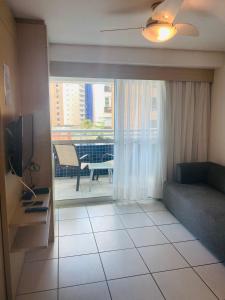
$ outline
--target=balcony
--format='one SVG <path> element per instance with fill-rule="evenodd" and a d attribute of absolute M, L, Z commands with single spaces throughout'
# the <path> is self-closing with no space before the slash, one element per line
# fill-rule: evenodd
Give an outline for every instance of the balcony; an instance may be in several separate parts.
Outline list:
<path fill-rule="evenodd" d="M 81 143 L 92 143 L 90 142 L 99 143 L 112 143 L 114 140 L 114 130 L 112 129 L 74 129 L 70 127 L 54 127 L 51 132 L 52 138 L 52 142 L 55 143 L 61 143 L 59 142 L 68 143 L 78 144 Z"/>
<path fill-rule="evenodd" d="M 88 167 L 81 171 L 80 187 L 79 191 L 76 191 L 76 178 L 77 172 L 76 168 L 70 168 L 58 165 L 57 160 L 54 160 L 54 175 L 55 201 L 66 200 L 82 201 L 82 199 L 86 198 L 107 197 L 112 196 L 112 183 L 109 182 L 108 170 L 96 170 L 93 177 L 96 179 L 98 174 L 98 180 L 93 180 L 91 184 L 91 191 L 89 191 L 90 177 L 90 172 Z M 55 127 L 52 131 L 52 144 L 75 144 L 79 158 L 85 154 L 89 154 L 85 162 L 101 162 L 108 159 L 105 155 L 106 153 L 113 154 L 114 148 L 114 131 L 110 129 L 73 129 L 64 127 L 58 128 Z"/>
<path fill-rule="evenodd" d="M 104 113 L 110 113 L 111 115 L 112 111 L 112 107 L 104 107 Z"/>

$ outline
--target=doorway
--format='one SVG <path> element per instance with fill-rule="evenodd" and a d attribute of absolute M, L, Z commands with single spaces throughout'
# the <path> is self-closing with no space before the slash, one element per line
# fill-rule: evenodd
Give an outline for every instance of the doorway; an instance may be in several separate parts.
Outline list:
<path fill-rule="evenodd" d="M 51 138 L 53 146 L 54 184 L 55 200 L 59 202 L 65 200 L 73 200 L 77 203 L 87 198 L 90 200 L 94 198 L 105 197 L 112 197 L 112 170 L 108 168 L 108 162 L 113 160 L 114 148 L 114 81 L 106 79 L 58 78 L 60 77 L 50 77 L 50 101 L 51 123 Z M 74 165 L 63 165 L 61 160 L 57 151 L 58 145 L 72 145 L 75 147 L 70 149 L 76 152 L 77 158 L 81 165 L 81 169 Z M 80 181 L 78 189 L 77 187 L 77 178 L 80 173 Z"/>

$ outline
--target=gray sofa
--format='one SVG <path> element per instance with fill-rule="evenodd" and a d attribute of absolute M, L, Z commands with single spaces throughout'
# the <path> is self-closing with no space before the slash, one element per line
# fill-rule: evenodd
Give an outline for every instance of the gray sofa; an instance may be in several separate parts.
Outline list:
<path fill-rule="evenodd" d="M 164 190 L 163 201 L 168 209 L 175 215 L 180 222 L 184 224 L 186 228 L 222 261 L 225 261 L 225 167 L 211 162 L 204 163 L 182 163 L 177 165 L 176 174 L 176 182 L 167 182 L 164 186 Z"/>

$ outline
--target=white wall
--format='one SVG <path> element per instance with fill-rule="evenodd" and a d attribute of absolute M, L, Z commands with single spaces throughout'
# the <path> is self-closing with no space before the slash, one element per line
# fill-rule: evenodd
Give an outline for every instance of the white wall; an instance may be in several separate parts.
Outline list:
<path fill-rule="evenodd" d="M 209 149 L 209 160 L 225 165 L 225 64 L 223 67 L 216 70 L 214 80 L 212 92 L 212 103 L 211 124 L 211 129 Z"/>
<path fill-rule="evenodd" d="M 68 45 L 50 44 L 50 61 L 66 62 L 91 63 L 123 64 L 128 65 L 136 65 L 153 66 L 166 67 L 201 68 L 216 69 L 212 93 L 212 109 L 210 130 L 209 159 L 211 160 L 225 165 L 225 53 L 221 52 L 193 51 L 179 50 L 157 49 L 136 48 L 118 47 L 87 46 L 77 45 Z"/>
<path fill-rule="evenodd" d="M 139 65 L 148 66 L 171 67 L 203 68 L 214 69 L 222 66 L 225 61 L 225 54 L 222 52 L 196 51 L 179 50 L 159 49 L 140 48 L 122 47 L 114 47 L 82 45 L 73 45 L 51 44 L 49 48 L 49 57 L 50 61 L 69 62 L 101 63 L 112 64 Z"/>

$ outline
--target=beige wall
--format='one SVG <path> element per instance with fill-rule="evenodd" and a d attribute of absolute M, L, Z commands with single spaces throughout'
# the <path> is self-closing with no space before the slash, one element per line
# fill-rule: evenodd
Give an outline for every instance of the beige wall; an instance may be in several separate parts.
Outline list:
<path fill-rule="evenodd" d="M 34 153 L 33 160 L 40 165 L 40 172 L 33 173 L 33 181 L 36 186 L 52 186 L 51 148 L 50 127 L 49 88 L 49 83 L 47 45 L 47 33 L 45 24 L 42 22 L 37 22 L 26 20 L 17 20 L 18 47 L 19 57 L 19 68 L 21 79 L 20 81 L 21 85 L 22 109 L 22 114 L 33 114 L 34 120 Z"/>
<path fill-rule="evenodd" d="M 140 66 L 119 64 L 83 63 L 67 62 L 59 61 L 50 61 L 50 72 L 51 76 L 60 77 L 100 78 L 121 79 L 133 79 L 156 80 L 163 80 L 202 81 L 207 81 L 212 82 L 213 80 L 214 71 L 210 69 L 186 68 L 158 67 L 144 66 Z"/>
<path fill-rule="evenodd" d="M 14 231 L 9 230 L 9 224 L 13 214 L 18 204 L 21 193 L 22 187 L 16 176 L 12 175 L 9 171 L 6 153 L 5 134 L 5 129 L 8 123 L 9 122 L 17 117 L 21 112 L 21 107 L 18 72 L 17 53 L 16 28 L 14 20 L 4 0 L 0 0 L 0 79 L 0 190 L 2 225 L 4 248 L 5 265 L 6 273 L 7 295 L 8 293 L 7 299 L 11 299 L 12 295 L 15 291 L 20 272 L 20 267 L 23 262 L 24 257 L 23 253 L 10 255 L 10 248 L 14 233 Z M 8 103 L 5 102 L 4 89 L 3 64 L 7 64 L 10 70 L 11 88 L 11 96 Z M 16 262 L 17 266 L 15 269 L 13 261 Z M 2 270 L 0 267 L 0 273 Z"/>
<path fill-rule="evenodd" d="M 18 48 L 19 64 L 22 111 L 23 114 L 33 114 L 34 122 L 34 130 L 33 134 L 34 142 L 34 150 L 33 161 L 40 166 L 40 172 L 33 172 L 33 184 L 37 187 L 49 187 L 52 191 L 52 157 L 50 125 L 50 114 L 49 91 L 48 52 L 47 30 L 44 22 L 32 20 L 17 20 L 17 30 Z M 51 208 L 51 216 L 49 235 L 49 240 L 54 241 L 54 210 Z M 53 206 L 52 196 L 49 203 L 53 209 Z"/>
<path fill-rule="evenodd" d="M 11 220 L 18 205 L 21 196 L 22 186 L 17 177 L 10 172 L 8 166 L 6 153 L 5 134 L 5 129 L 10 121 L 15 119 L 21 114 L 34 113 L 34 160 L 41 166 L 41 171 L 34 176 L 34 183 L 38 186 L 51 186 L 52 182 L 51 177 L 52 172 L 51 167 L 50 117 L 49 116 L 49 98 L 48 75 L 47 40 L 46 28 L 43 22 L 28 24 L 22 23 L 16 24 L 4 0 L 0 0 L 0 105 L 0 191 L 2 224 L 4 251 L 4 259 L 6 274 L 7 300 L 14 300 L 24 258 L 24 252 L 10 253 L 11 243 L 13 242 L 16 231 L 9 226 Z M 6 104 L 4 93 L 4 82 L 3 65 L 8 64 L 10 70 L 11 86 L 11 94 L 10 101 Z M 51 222 L 51 240 L 53 237 L 53 222 Z M 1 273 L 0 279 L 3 285 L 2 275 Z M 5 299 L 0 294 L 0 300 Z M 2 267 L 0 267 L 0 272 L 3 272 Z"/>
<path fill-rule="evenodd" d="M 116 64 L 149 66 L 188 68 L 203 68 L 212 69 L 220 67 L 225 63 L 225 52 L 201 51 L 180 50 L 149 48 L 116 47 L 87 45 L 74 45 L 52 44 L 50 46 L 50 61 L 72 62 L 81 63 Z"/>
<path fill-rule="evenodd" d="M 209 147 L 209 160 L 225 165 L 225 66 L 220 68 L 215 71 L 214 80 L 212 91 L 212 103 L 211 124 L 210 144 Z"/>

